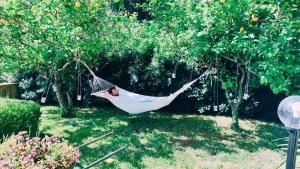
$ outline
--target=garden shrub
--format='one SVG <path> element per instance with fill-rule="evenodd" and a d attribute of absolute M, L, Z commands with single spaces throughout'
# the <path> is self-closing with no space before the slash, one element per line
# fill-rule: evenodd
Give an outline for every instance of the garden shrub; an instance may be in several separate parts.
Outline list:
<path fill-rule="evenodd" d="M 39 104 L 36 103 L 31 101 L 16 100 L 0 98 L 0 138 L 2 139 L 3 136 L 7 136 L 22 131 L 29 131 L 31 135 L 35 135 L 38 130 L 39 119 L 41 114 Z"/>
<path fill-rule="evenodd" d="M 77 163 L 80 156 L 79 148 L 75 148 L 66 141 L 62 141 L 59 137 L 56 136 L 40 138 L 36 137 L 30 139 L 26 131 L 18 133 L 18 135 L 14 135 L 7 139 L 0 146 L 0 168 L 15 169 L 15 168 L 26 169 L 30 168 L 37 169 L 43 168 L 47 169 L 68 168 Z"/>

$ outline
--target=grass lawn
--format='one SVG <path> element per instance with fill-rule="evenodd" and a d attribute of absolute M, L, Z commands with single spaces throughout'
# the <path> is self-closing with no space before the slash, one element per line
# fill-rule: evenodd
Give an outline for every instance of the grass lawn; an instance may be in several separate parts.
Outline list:
<path fill-rule="evenodd" d="M 42 107 L 42 118 L 40 128 L 41 133 L 49 135 L 58 135 L 65 138 L 75 145 L 79 145 L 110 131 L 114 131 L 114 136 L 110 137 L 90 146 L 81 149 L 82 154 L 81 159 L 82 164 L 87 164 L 117 148 L 125 144 L 129 144 L 129 147 L 124 151 L 113 157 L 114 161 L 113 164 L 102 163 L 95 168 L 123 168 L 180 169 L 191 169 L 206 168 L 213 169 L 217 168 L 258 169 L 276 168 L 284 159 L 284 154 L 278 146 L 279 142 L 274 140 L 284 137 L 288 135 L 287 131 L 279 124 L 269 123 L 253 120 L 241 120 L 240 124 L 242 128 L 242 132 L 236 132 L 230 129 L 231 120 L 229 117 L 196 115 L 189 115 L 167 114 L 162 112 L 154 113 L 146 113 L 141 115 L 131 116 L 117 109 L 78 109 L 78 115 L 76 118 L 66 119 L 61 118 L 57 107 Z"/>

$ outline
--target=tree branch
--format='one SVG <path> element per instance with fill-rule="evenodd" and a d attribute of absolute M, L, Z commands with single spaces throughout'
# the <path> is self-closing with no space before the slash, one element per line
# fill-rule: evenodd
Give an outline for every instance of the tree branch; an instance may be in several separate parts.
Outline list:
<path fill-rule="evenodd" d="M 43 69 L 38 68 L 34 70 L 40 75 L 38 76 L 40 76 L 47 80 L 48 82 L 50 79 L 45 72 L 46 71 L 41 70 Z"/>
<path fill-rule="evenodd" d="M 246 68 L 247 72 L 248 71 L 259 78 L 260 78 L 260 75 L 253 71 L 249 68 Z"/>
<path fill-rule="evenodd" d="M 238 85 L 239 85 L 238 94 L 238 98 L 236 99 L 238 99 L 237 103 L 237 107 L 239 107 L 241 104 L 243 100 L 243 93 L 244 95 L 243 91 L 243 87 L 245 79 L 246 74 L 244 69 L 241 68 L 240 70 L 241 70 L 242 75 Z"/>
<path fill-rule="evenodd" d="M 58 68 L 57 73 L 61 73 L 63 71 L 69 66 L 71 65 L 71 64 L 74 60 L 74 59 L 70 61 L 69 61 L 62 66 L 63 67 L 59 69 Z"/>
<path fill-rule="evenodd" d="M 233 59 L 223 55 L 220 56 L 224 58 L 225 58 L 225 59 L 235 63 L 237 63 L 237 61 Z"/>
<path fill-rule="evenodd" d="M 225 89 L 225 95 L 227 99 L 228 103 L 230 106 L 231 107 L 235 106 L 234 105 L 234 104 L 230 95 L 229 94 L 229 90 L 227 89 Z"/>

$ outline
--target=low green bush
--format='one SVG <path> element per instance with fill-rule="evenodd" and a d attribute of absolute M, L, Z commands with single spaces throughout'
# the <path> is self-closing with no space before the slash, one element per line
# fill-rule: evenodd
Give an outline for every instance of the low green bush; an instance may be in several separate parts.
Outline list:
<path fill-rule="evenodd" d="M 18 133 L 20 131 L 29 131 L 33 136 L 38 131 L 38 127 L 40 115 L 41 115 L 40 108 L 39 104 L 36 103 L 31 101 L 17 100 L 0 98 L 0 140 L 1 140 L 3 136 L 8 136 L 14 133 Z"/>

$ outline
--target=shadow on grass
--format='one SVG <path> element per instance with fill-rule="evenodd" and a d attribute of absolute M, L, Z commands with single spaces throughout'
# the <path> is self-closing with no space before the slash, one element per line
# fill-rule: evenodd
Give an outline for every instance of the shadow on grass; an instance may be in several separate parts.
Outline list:
<path fill-rule="evenodd" d="M 278 125 L 276 124 L 273 123 L 269 124 L 257 125 L 257 133 L 260 137 L 259 145 L 260 145 L 263 147 L 268 148 L 273 150 L 277 150 L 279 149 L 278 144 L 280 144 L 284 143 L 284 140 L 281 139 L 281 142 L 277 142 L 277 144 L 274 144 L 274 140 L 275 141 L 281 138 L 286 138 L 288 137 L 288 131 L 283 127 L 280 126 L 282 125 Z"/>
<path fill-rule="evenodd" d="M 261 147 L 275 150 L 279 149 L 272 141 L 278 138 L 278 136 L 286 136 L 286 130 L 275 124 L 266 124 L 256 123 L 255 131 L 243 130 L 239 132 L 232 131 L 228 133 L 222 133 L 222 128 L 217 126 L 215 121 L 195 115 L 191 116 L 187 115 L 177 115 L 158 113 L 146 113 L 141 115 L 131 116 L 123 112 L 116 109 L 99 109 L 94 111 L 86 110 L 79 110 L 76 118 L 65 119 L 61 119 L 55 110 L 48 111 L 43 114 L 49 121 L 53 120 L 60 125 L 54 126 L 43 126 L 42 131 L 48 134 L 53 134 L 46 131 L 52 128 L 58 128 L 55 130 L 62 130 L 66 134 L 65 138 L 75 145 L 79 145 L 108 132 L 113 131 L 114 135 L 90 146 L 81 148 L 82 157 L 81 160 L 83 164 L 87 164 L 101 157 L 123 145 L 131 144 L 126 150 L 118 154 L 115 158 L 134 167 L 143 168 L 143 158 L 147 157 L 162 158 L 172 160 L 174 151 L 183 149 L 187 147 L 206 151 L 209 155 L 215 155 L 221 152 L 226 153 L 235 153 L 237 148 L 243 149 L 250 152 L 258 151 Z M 60 129 L 61 126 L 68 126 L 68 129 Z M 100 164 L 101 168 L 106 168 L 105 164 Z"/>
<path fill-rule="evenodd" d="M 234 134 L 234 138 L 238 148 L 243 149 L 250 152 L 255 152 L 260 150 L 261 149 L 268 149 L 277 151 L 281 151 L 282 149 L 277 145 L 285 143 L 283 142 L 285 141 L 280 138 L 284 138 L 288 136 L 288 133 L 286 129 L 278 124 L 274 123 L 262 123 L 264 122 L 259 123 L 255 121 L 256 122 L 251 122 L 253 123 L 255 127 L 254 131 L 250 130 L 242 130 L 238 133 Z M 281 140 L 279 141 L 275 141 L 279 139 Z"/>
<path fill-rule="evenodd" d="M 182 116 L 178 117 L 172 117 L 172 115 L 152 114 L 146 114 L 135 116 L 130 116 L 122 112 L 114 110 L 99 110 L 92 113 L 79 113 L 77 117 L 81 120 L 78 121 L 68 120 L 64 122 L 65 125 L 72 126 L 77 128 L 74 132 L 66 130 L 64 132 L 71 137 L 66 137 L 67 140 L 77 145 L 87 142 L 86 138 L 95 138 L 109 131 L 113 131 L 115 133 L 113 137 L 109 138 L 102 142 L 92 147 L 85 147 L 80 151 L 89 158 L 83 159 L 91 162 L 92 158 L 103 156 L 107 153 L 125 144 L 130 144 L 129 148 L 117 156 L 122 162 L 126 162 L 138 168 L 143 168 L 143 164 L 142 162 L 144 157 L 163 158 L 171 160 L 173 159 L 173 153 L 175 149 L 180 149 L 187 146 L 196 149 L 202 149 L 211 154 L 216 154 L 219 152 L 234 152 L 231 148 L 224 144 L 217 141 L 220 134 L 219 130 L 214 121 L 201 118 L 187 117 Z M 183 145 L 185 140 L 181 140 L 184 137 L 191 139 L 191 143 Z M 201 137 L 200 141 L 197 137 Z"/>
<path fill-rule="evenodd" d="M 174 116 L 170 115 L 155 114 L 153 115 L 143 115 L 131 118 L 129 121 L 129 126 L 134 132 L 141 133 L 152 131 L 159 131 L 164 133 L 168 133 L 169 137 L 168 138 L 172 147 L 176 146 L 175 147 L 179 149 L 182 147 L 190 147 L 194 149 L 201 149 L 207 151 L 209 154 L 214 155 L 220 152 L 230 153 L 234 152 L 234 150 L 219 140 L 223 138 L 219 128 L 213 120 L 205 119 L 200 116 L 196 117 L 191 117 L 183 115 Z"/>

